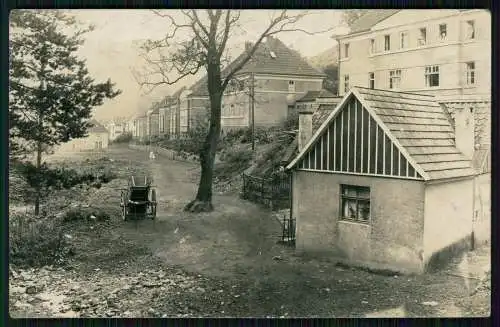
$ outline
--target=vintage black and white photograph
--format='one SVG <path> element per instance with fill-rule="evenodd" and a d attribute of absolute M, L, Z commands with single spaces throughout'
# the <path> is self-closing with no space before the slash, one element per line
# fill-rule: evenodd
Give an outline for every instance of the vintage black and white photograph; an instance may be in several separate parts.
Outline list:
<path fill-rule="evenodd" d="M 353 9 L 337 10 L 119 9 L 15 9 L 9 14 L 9 220 L 9 313 L 12 318 L 103 318 L 255 317 L 260 318 L 489 317 L 491 309 L 491 12 L 483 9 Z"/>

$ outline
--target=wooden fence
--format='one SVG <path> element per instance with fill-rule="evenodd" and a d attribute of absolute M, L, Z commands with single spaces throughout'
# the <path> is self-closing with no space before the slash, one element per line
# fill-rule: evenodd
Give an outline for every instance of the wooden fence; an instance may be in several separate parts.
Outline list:
<path fill-rule="evenodd" d="M 291 190 L 290 175 L 285 173 L 280 176 L 276 176 L 272 178 L 264 178 L 248 175 L 244 173 L 242 175 L 243 183 L 242 192 L 241 194 L 242 198 L 256 203 L 259 203 L 274 210 L 278 210 L 290 208 L 291 202 Z"/>

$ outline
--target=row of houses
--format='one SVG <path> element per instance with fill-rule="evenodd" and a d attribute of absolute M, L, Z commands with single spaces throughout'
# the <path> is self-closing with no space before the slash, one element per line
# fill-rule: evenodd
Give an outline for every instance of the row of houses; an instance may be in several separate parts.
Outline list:
<path fill-rule="evenodd" d="M 341 53 L 339 67 L 341 101 L 336 104 L 325 103 L 302 109 L 299 115 L 299 134 L 282 161 L 291 175 L 292 193 L 291 215 L 296 221 L 296 248 L 301 251 L 316 252 L 352 264 L 378 269 L 388 269 L 406 272 L 422 272 L 455 251 L 467 249 L 475 242 L 489 238 L 490 229 L 491 113 L 491 87 L 490 80 L 491 52 L 490 12 L 483 10 L 372 10 L 360 17 L 347 36 L 337 37 Z"/>
<path fill-rule="evenodd" d="M 221 123 L 223 132 L 233 129 L 248 127 L 253 123 L 257 126 L 270 126 L 278 124 L 287 118 L 291 111 L 295 110 L 296 101 L 307 95 L 309 91 L 320 92 L 326 75 L 311 66 L 299 53 L 288 47 L 277 38 L 267 37 L 258 48 L 250 60 L 235 76 L 224 93 L 222 103 L 222 119 Z M 131 122 L 133 137 L 141 139 L 162 135 L 178 136 L 187 133 L 198 125 L 201 119 L 207 119 L 209 107 L 209 95 L 207 85 L 207 77 L 205 76 L 190 87 L 184 87 L 161 101 L 153 104 L 149 110 L 133 118 Z M 226 71 L 242 60 L 252 45 L 246 42 L 244 52 L 229 65 Z M 336 95 L 328 94 L 335 99 Z"/>
<path fill-rule="evenodd" d="M 325 75 L 313 68 L 296 52 L 288 48 L 278 38 L 269 38 L 261 45 L 253 58 L 238 74 L 223 96 L 222 107 L 222 130 L 251 126 L 253 106 L 255 126 L 276 125 L 294 111 L 299 111 L 299 131 L 296 139 L 287 150 L 282 162 L 291 176 L 291 217 L 295 219 L 296 247 L 299 251 L 320 252 L 348 263 L 377 268 L 416 272 L 423 272 L 442 252 L 468 244 L 480 235 L 488 238 L 490 217 L 489 175 L 491 167 L 491 16 L 489 11 L 475 9 L 451 10 L 370 10 L 356 21 L 347 35 L 334 37 L 339 44 L 339 93 L 332 94 L 321 88 Z M 135 138 L 145 138 L 157 135 L 179 136 L 190 131 L 208 111 L 208 92 L 205 77 L 190 87 L 183 88 L 152 106 L 149 111 L 133 119 L 129 125 Z"/>

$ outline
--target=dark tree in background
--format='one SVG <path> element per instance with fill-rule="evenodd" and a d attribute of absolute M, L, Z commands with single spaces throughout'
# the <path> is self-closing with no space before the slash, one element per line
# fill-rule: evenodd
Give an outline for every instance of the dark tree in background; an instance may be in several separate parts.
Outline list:
<path fill-rule="evenodd" d="M 195 199 L 186 205 L 185 210 L 195 212 L 209 211 L 213 210 L 212 199 L 212 184 L 215 154 L 221 131 L 221 102 L 224 91 L 234 76 L 252 57 L 261 43 L 265 38 L 279 33 L 293 31 L 300 31 L 310 34 L 314 33 L 295 28 L 295 24 L 305 16 L 308 12 L 297 12 L 277 11 L 263 27 L 256 42 L 249 47 L 239 61 L 225 68 L 222 66 L 229 61 L 227 57 L 227 43 L 237 28 L 241 28 L 240 11 L 224 10 L 180 10 L 180 18 L 175 17 L 166 11 L 154 11 L 158 15 L 165 18 L 167 23 L 164 30 L 169 31 L 162 40 L 146 41 L 142 48 L 144 52 L 143 56 L 147 65 L 145 70 L 136 76 L 140 85 L 151 88 L 161 85 L 171 85 L 189 75 L 196 75 L 201 68 L 206 69 L 210 104 L 210 114 L 208 130 L 200 154 L 201 175 Z M 175 38 L 179 31 L 187 34 Z"/>
<path fill-rule="evenodd" d="M 82 35 L 92 30 L 92 26 L 84 27 L 68 14 L 58 10 L 15 10 L 10 13 L 10 34 L 9 49 L 10 53 L 9 70 L 9 126 L 10 155 L 14 157 L 24 154 L 35 153 L 38 178 L 36 189 L 35 214 L 39 214 L 42 155 L 45 149 L 69 140 L 86 136 L 87 130 L 90 126 L 89 121 L 93 108 L 103 104 L 104 98 L 115 98 L 122 91 L 116 90 L 110 80 L 103 83 L 95 83 L 89 74 L 85 61 L 76 56 L 76 52 L 83 43 Z"/>
<path fill-rule="evenodd" d="M 323 82 L 323 88 L 333 93 L 333 94 L 337 94 L 338 88 L 338 67 L 336 63 L 332 64 L 330 64 L 326 66 L 322 69 L 323 71 L 327 76 L 327 77 Z"/>

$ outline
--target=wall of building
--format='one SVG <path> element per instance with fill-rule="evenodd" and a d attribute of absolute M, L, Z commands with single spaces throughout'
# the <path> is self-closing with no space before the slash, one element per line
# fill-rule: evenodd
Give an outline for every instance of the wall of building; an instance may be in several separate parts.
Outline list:
<path fill-rule="evenodd" d="M 406 91 L 422 92 L 446 98 L 469 97 L 488 97 L 490 90 L 491 51 L 480 51 L 480 49 L 490 49 L 491 43 L 491 17 L 488 11 L 480 10 L 460 13 L 456 10 L 427 10 L 423 13 L 416 10 L 403 10 L 375 26 L 374 31 L 354 36 L 341 40 L 340 78 L 339 82 L 341 95 L 345 94 L 344 85 L 344 76 L 349 75 L 349 86 L 369 86 L 369 73 L 373 72 L 375 76 L 375 88 L 385 89 L 389 88 L 389 71 L 401 69 L 401 84 L 399 90 Z M 425 68 L 429 65 L 438 65 L 440 70 L 439 87 L 427 87 L 425 81 Z M 466 62 L 474 61 L 476 68 L 476 81 L 474 85 L 466 85 Z M 474 19 L 476 34 L 474 40 L 465 40 L 466 21 Z M 419 29 L 425 27 L 427 32 L 427 41 L 425 45 L 418 45 Z M 443 40 L 439 37 L 439 24 L 447 24 L 447 37 Z M 401 32 L 408 32 L 407 45 L 403 50 L 400 44 Z M 385 35 L 390 35 L 391 51 L 384 51 Z M 371 53 L 370 46 L 370 39 L 375 39 L 375 51 Z M 349 43 L 349 55 L 345 57 L 345 43 Z"/>
<path fill-rule="evenodd" d="M 285 120 L 288 114 L 288 107 L 287 96 L 294 95 L 295 99 L 299 99 L 309 91 L 322 90 L 322 81 L 320 78 L 312 79 L 292 77 L 262 76 L 255 76 L 254 103 L 254 117 L 256 126 L 270 126 L 278 124 Z M 235 92 L 224 95 L 223 102 L 223 109 L 222 124 L 223 128 L 230 128 L 250 126 L 251 122 L 251 113 L 250 94 L 248 89 L 243 91 Z M 289 81 L 293 81 L 295 85 L 289 89 Z"/>
<path fill-rule="evenodd" d="M 298 251 L 327 253 L 333 258 L 357 265 L 378 269 L 391 269 L 407 272 L 412 271 L 419 272 L 423 269 L 421 256 L 423 249 L 423 236 L 424 188 L 422 182 L 400 179 L 324 173 L 304 171 L 294 171 L 293 188 L 292 213 L 297 220 L 296 239 L 296 247 Z M 369 186 L 371 195 L 370 224 L 340 221 L 340 184 Z"/>
<path fill-rule="evenodd" d="M 74 139 L 68 142 L 60 144 L 55 150 L 57 152 L 72 152 L 91 151 L 95 151 L 104 150 L 108 148 L 109 140 L 109 133 L 89 133 L 88 137 Z M 101 148 L 98 147 L 97 142 L 100 142 Z"/>
<path fill-rule="evenodd" d="M 159 114 L 157 113 L 153 114 L 152 114 L 148 117 L 149 121 L 149 133 L 151 136 L 155 136 L 159 135 Z"/>
<path fill-rule="evenodd" d="M 471 235 L 472 229 L 474 190 L 473 178 L 469 179 L 433 184 L 429 184 L 425 186 L 424 235 L 424 260 L 427 262 L 433 255 L 447 247 L 462 240 Z"/>

